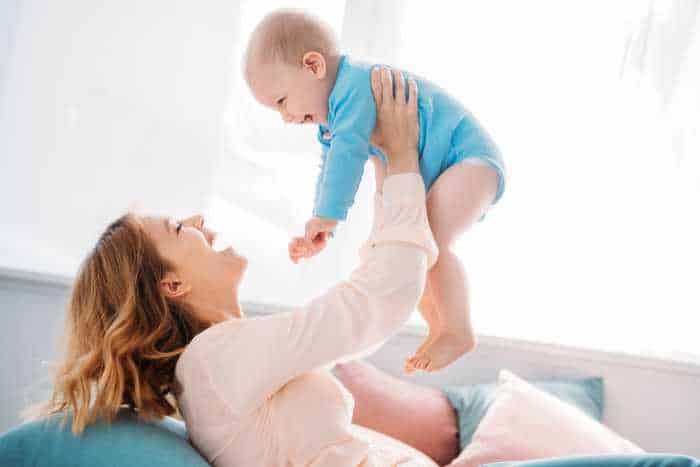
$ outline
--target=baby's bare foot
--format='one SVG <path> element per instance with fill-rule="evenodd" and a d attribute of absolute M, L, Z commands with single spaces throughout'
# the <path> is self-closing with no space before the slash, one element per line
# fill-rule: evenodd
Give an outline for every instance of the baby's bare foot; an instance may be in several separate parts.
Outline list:
<path fill-rule="evenodd" d="M 468 332 L 461 334 L 450 332 L 443 332 L 421 349 L 412 357 L 407 360 L 404 368 L 404 372 L 409 375 L 417 371 L 423 371 L 430 372 L 440 370 L 455 361 L 464 354 L 473 350 L 476 344 L 476 340 L 473 333 L 470 329 Z"/>
<path fill-rule="evenodd" d="M 414 355 L 417 355 L 423 353 L 432 343 L 439 335 L 439 333 L 431 330 L 422 343 L 415 352 Z"/>
<path fill-rule="evenodd" d="M 426 288 L 418 305 L 418 308 L 426 322 L 428 326 L 428 335 L 416 351 L 414 355 L 418 355 L 424 351 L 440 334 L 441 325 L 437 311 L 431 296 Z"/>

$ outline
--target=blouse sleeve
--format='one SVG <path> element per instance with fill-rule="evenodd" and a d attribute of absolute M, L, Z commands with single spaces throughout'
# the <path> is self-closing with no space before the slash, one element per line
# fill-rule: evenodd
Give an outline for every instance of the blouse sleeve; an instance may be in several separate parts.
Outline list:
<path fill-rule="evenodd" d="M 218 369 L 210 377 L 234 409 L 253 410 L 295 376 L 332 363 L 345 356 L 366 351 L 397 332 L 409 317 L 423 292 L 427 270 L 436 260 L 438 252 L 427 220 L 424 184 L 419 174 L 405 173 L 387 177 L 384 184 L 382 225 L 368 241 L 369 247 L 363 250 L 359 267 L 346 279 L 298 310 L 257 318 L 237 320 L 217 338 L 217 346 L 206 353 L 207 366 Z"/>

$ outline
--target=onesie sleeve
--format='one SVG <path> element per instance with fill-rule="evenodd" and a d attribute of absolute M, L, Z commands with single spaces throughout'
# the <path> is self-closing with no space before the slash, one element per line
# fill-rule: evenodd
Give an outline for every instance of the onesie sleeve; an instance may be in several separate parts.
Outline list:
<path fill-rule="evenodd" d="M 314 205 L 315 207 L 318 203 L 322 181 L 324 176 L 326 156 L 330 147 L 330 131 L 327 127 L 320 125 L 317 137 L 322 149 L 321 158 L 319 165 L 319 170 L 315 188 Z M 324 136 L 328 133 L 328 137 Z"/>
<path fill-rule="evenodd" d="M 346 356 L 369 350 L 399 330 L 409 317 L 423 292 L 427 270 L 436 260 L 438 252 L 426 216 L 425 187 L 419 174 L 407 173 L 388 176 L 383 186 L 383 224 L 368 241 L 370 246 L 363 252 L 361 263 L 348 278 L 298 310 L 257 318 L 234 320 L 214 350 L 210 350 L 206 358 L 214 381 L 229 402 L 240 410 L 253 410 L 295 377 L 312 370 L 332 364 Z"/>
<path fill-rule="evenodd" d="M 369 141 L 376 121 L 376 108 L 368 76 L 366 82 L 357 82 L 352 86 L 332 103 L 333 122 L 331 126 L 332 140 L 325 156 L 323 176 L 318 187 L 313 216 L 338 220 L 345 220 L 349 209 L 352 205 L 363 174 L 365 164 L 369 156 L 370 146 Z"/>

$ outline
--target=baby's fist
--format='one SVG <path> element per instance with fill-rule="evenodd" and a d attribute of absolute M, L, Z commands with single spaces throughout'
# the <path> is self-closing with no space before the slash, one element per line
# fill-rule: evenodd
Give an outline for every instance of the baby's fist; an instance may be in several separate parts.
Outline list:
<path fill-rule="evenodd" d="M 333 232 L 338 223 L 336 220 L 317 217 L 314 217 L 306 223 L 305 230 L 305 240 L 310 249 L 320 249 L 324 247 L 328 237 L 333 235 Z"/>
<path fill-rule="evenodd" d="M 299 259 L 309 257 L 309 249 L 303 237 L 295 237 L 289 242 L 288 249 L 290 260 L 295 263 L 298 263 Z"/>

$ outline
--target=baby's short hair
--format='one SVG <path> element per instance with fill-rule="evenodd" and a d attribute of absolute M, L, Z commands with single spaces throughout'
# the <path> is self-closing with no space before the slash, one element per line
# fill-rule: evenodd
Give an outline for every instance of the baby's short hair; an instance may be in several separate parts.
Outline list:
<path fill-rule="evenodd" d="M 251 35 L 243 61 L 243 68 L 244 74 L 248 75 L 251 66 L 256 65 L 274 63 L 278 61 L 289 65 L 300 66 L 304 54 L 310 51 L 318 52 L 327 58 L 339 54 L 338 40 L 332 29 L 317 17 L 303 10 L 297 9 L 278 9 L 265 16 L 258 24 Z"/>

